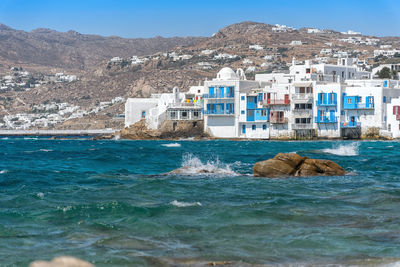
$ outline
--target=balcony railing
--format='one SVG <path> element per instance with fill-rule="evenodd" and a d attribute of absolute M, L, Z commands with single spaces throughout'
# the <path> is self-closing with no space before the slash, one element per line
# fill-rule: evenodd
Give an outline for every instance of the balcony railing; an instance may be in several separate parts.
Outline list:
<path fill-rule="evenodd" d="M 217 93 L 213 94 L 203 94 L 203 98 L 206 99 L 210 99 L 227 98 L 234 98 L 234 94 Z"/>
<path fill-rule="evenodd" d="M 288 99 L 266 99 L 268 100 L 264 100 L 263 103 L 264 106 L 275 105 L 288 105 L 290 104 L 290 100 Z"/>
<path fill-rule="evenodd" d="M 315 117 L 315 123 L 337 123 L 338 119 L 338 117 L 330 118 L 332 117 Z"/>
<path fill-rule="evenodd" d="M 361 103 L 348 104 L 344 103 L 343 105 L 343 109 L 374 109 L 374 103 L 363 103 L 359 102 Z"/>
<path fill-rule="evenodd" d="M 292 129 L 294 130 L 309 129 L 313 129 L 313 124 L 311 123 L 294 123 L 296 124 L 292 124 Z"/>
<path fill-rule="evenodd" d="M 284 124 L 288 122 L 288 118 L 282 117 L 270 117 L 270 123 L 275 124 Z"/>
<path fill-rule="evenodd" d="M 359 122 L 352 121 L 348 122 L 342 122 L 341 124 L 341 128 L 359 128 L 361 127 L 361 123 Z"/>
<path fill-rule="evenodd" d="M 305 103 L 311 101 L 312 101 L 313 97 L 313 94 L 305 93 L 299 93 L 295 94 L 292 94 L 292 101 L 296 103 Z"/>
<path fill-rule="evenodd" d="M 203 103 L 201 101 L 197 101 L 196 103 L 191 102 L 187 103 L 189 102 L 176 103 L 172 103 L 168 105 L 168 108 L 173 108 L 188 107 L 201 108 L 203 107 Z"/>
<path fill-rule="evenodd" d="M 203 110 L 203 114 L 206 115 L 234 115 L 234 111 L 230 110 Z"/>
<path fill-rule="evenodd" d="M 294 109 L 292 110 L 294 117 L 300 118 L 298 117 L 312 117 L 312 113 L 313 113 L 312 109 Z"/>
<path fill-rule="evenodd" d="M 323 102 L 319 100 L 316 100 L 316 106 L 321 107 L 332 107 L 337 105 L 337 101 L 329 102 L 331 103 L 327 102 Z"/>

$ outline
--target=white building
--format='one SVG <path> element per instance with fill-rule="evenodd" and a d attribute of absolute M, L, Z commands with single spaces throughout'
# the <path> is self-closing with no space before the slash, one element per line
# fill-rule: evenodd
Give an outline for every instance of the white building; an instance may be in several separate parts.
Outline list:
<path fill-rule="evenodd" d="M 250 44 L 249 49 L 254 50 L 263 50 L 264 49 L 263 46 L 256 44 L 252 45 L 251 46 Z"/>
<path fill-rule="evenodd" d="M 217 77 L 210 81 L 205 81 L 204 86 L 209 93 L 203 95 L 204 103 L 204 130 L 213 136 L 218 137 L 225 137 L 230 138 L 243 137 L 248 138 L 257 136 L 257 138 L 268 138 L 267 127 L 267 118 L 266 109 L 259 106 L 257 102 L 257 95 L 250 95 L 253 89 L 261 89 L 266 83 L 255 81 L 247 81 L 243 70 L 239 69 L 236 73 L 231 69 L 226 67 L 222 69 L 218 72 Z"/>
<path fill-rule="evenodd" d="M 202 119 L 202 96 L 204 92 L 203 86 L 194 86 L 186 93 L 180 93 L 177 87 L 173 88 L 173 93 L 153 94 L 151 98 L 128 98 L 125 104 L 125 125 L 126 127 L 135 123 L 143 119 L 146 121 L 146 126 L 150 129 L 158 129 L 165 120 L 198 120 Z"/>
<path fill-rule="evenodd" d="M 374 50 L 374 57 L 381 56 L 392 57 L 396 54 L 400 54 L 400 50 L 394 49 L 390 50 L 386 50 L 378 49 L 379 50 Z"/>
<path fill-rule="evenodd" d="M 298 40 L 295 40 L 291 41 L 290 45 L 293 46 L 297 46 L 302 45 L 302 41 Z"/>

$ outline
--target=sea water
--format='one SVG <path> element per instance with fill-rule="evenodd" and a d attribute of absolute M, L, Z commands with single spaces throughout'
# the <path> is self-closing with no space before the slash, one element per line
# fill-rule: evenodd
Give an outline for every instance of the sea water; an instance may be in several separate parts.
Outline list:
<path fill-rule="evenodd" d="M 75 256 L 100 266 L 198 266 L 216 261 L 229 261 L 233 266 L 273 264 L 278 265 L 395 265 L 400 261 L 400 142 L 342 142 L 204 141 L 133 141 L 111 140 L 104 141 L 7 138 L 0 141 L 0 266 L 27 266 L 32 260 L 48 260 L 61 255 Z M 280 152 L 296 152 L 303 156 L 333 160 L 345 168 L 350 173 L 344 176 L 277 179 L 252 178 L 252 167 L 255 162 L 270 158 Z M 186 165 L 184 174 L 165 174 L 172 170 Z M 198 174 L 199 169 L 206 169 L 210 173 Z"/>

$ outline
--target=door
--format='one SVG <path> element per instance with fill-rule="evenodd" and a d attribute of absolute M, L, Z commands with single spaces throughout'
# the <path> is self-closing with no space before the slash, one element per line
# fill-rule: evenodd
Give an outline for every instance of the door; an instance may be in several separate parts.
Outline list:
<path fill-rule="evenodd" d="M 209 97 L 213 97 L 214 95 L 214 87 L 209 87 Z"/>
<path fill-rule="evenodd" d="M 289 104 L 289 94 L 285 94 L 284 97 L 284 102 L 285 104 Z"/>
<path fill-rule="evenodd" d="M 246 132 L 246 125 L 242 125 L 242 134 L 245 134 Z"/>
<path fill-rule="evenodd" d="M 335 112 L 336 111 L 332 110 L 330 112 L 330 120 L 331 122 L 335 122 Z"/>

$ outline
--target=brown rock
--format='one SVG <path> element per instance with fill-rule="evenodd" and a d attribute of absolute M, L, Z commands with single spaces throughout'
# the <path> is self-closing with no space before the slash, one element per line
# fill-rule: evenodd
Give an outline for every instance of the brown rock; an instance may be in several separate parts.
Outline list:
<path fill-rule="evenodd" d="M 35 261 L 30 264 L 29 267 L 94 267 L 94 265 L 90 263 L 71 256 L 62 256 L 60 257 L 56 257 L 55 259 L 54 257 L 52 261 Z"/>
<path fill-rule="evenodd" d="M 295 153 L 291 153 L 283 154 L 285 153 L 280 153 L 272 159 L 267 160 L 256 163 L 253 168 L 253 172 L 254 176 L 259 177 L 274 177 L 291 176 L 295 174 L 298 165 L 303 161 L 302 157 Z"/>
<path fill-rule="evenodd" d="M 311 159 L 306 157 L 302 157 L 295 153 L 280 153 L 274 157 L 274 158 L 256 163 L 253 168 L 253 175 L 256 177 L 268 177 L 272 178 L 276 177 L 295 176 L 299 177 L 316 176 L 338 176 L 346 174 L 346 171 L 340 166 L 334 162 L 329 160 Z"/>

